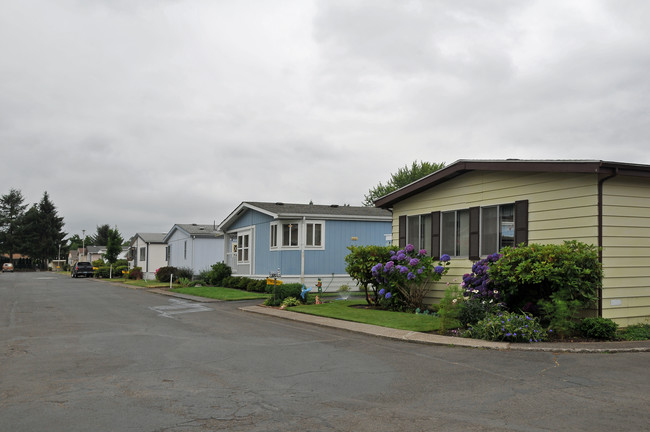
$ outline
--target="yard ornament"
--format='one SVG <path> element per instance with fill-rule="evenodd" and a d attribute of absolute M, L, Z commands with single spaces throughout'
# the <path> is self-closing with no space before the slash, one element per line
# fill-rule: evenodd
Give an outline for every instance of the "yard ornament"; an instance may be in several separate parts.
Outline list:
<path fill-rule="evenodd" d="M 306 300 L 306 294 L 311 291 L 312 288 L 306 288 L 304 284 L 303 283 L 301 294 L 301 296 L 304 302 L 305 298 Z"/>

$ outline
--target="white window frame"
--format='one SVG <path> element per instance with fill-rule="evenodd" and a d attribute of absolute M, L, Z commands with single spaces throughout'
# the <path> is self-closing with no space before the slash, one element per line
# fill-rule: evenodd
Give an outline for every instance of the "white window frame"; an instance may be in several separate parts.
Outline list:
<path fill-rule="evenodd" d="M 251 237 L 252 237 L 250 232 L 243 233 L 237 233 L 237 247 L 236 258 L 238 264 L 246 264 L 250 263 L 250 247 Z M 246 239 L 246 241 L 243 240 Z"/>
<path fill-rule="evenodd" d="M 305 248 L 313 250 L 325 250 L 325 221 L 319 220 L 306 220 L 304 222 L 303 229 L 304 233 L 303 235 Z M 316 225 L 320 225 L 320 245 L 308 244 L 309 232 L 310 226 L 311 224 L 312 236 L 313 241 L 314 237 Z"/>
<path fill-rule="evenodd" d="M 278 241 L 280 249 L 299 249 L 301 244 L 301 225 L 300 221 L 280 221 L 279 224 L 280 227 L 278 231 Z M 285 224 L 290 226 L 289 230 L 290 234 L 293 230 L 293 226 L 296 226 L 296 244 L 291 244 L 292 237 L 290 236 L 288 240 L 288 244 L 285 245 L 285 241 L 284 228 Z"/>
<path fill-rule="evenodd" d="M 507 203 L 505 204 L 500 204 L 481 207 L 480 216 L 480 223 L 479 250 L 482 256 L 486 256 L 500 251 L 504 246 L 503 236 L 504 226 L 508 226 L 511 227 L 513 238 L 511 246 L 514 246 L 514 234 L 515 224 L 514 209 L 515 203 Z M 491 209 L 489 208 L 496 209 L 496 226 L 493 227 L 496 232 L 495 244 L 490 246 L 497 248 L 491 252 L 484 251 L 483 237 L 484 227 L 484 209 Z M 503 222 L 503 211 L 504 207 L 512 207 L 512 221 Z"/>
<path fill-rule="evenodd" d="M 469 216 L 469 209 L 455 209 L 457 210 L 441 211 L 440 224 L 440 254 L 447 254 L 453 257 L 463 257 L 470 256 L 467 254 L 460 254 L 458 241 L 464 240 L 466 237 L 460 238 L 461 234 L 458 227 L 459 225 L 459 214 L 462 212 L 466 212 L 468 218 Z M 449 233 L 444 230 L 444 214 L 454 214 L 453 246 L 454 252 L 443 249 L 443 241 L 448 237 Z M 467 240 L 469 243 L 469 225 L 467 228 Z"/>
<path fill-rule="evenodd" d="M 280 248 L 281 242 L 281 230 L 279 222 L 272 222 L 270 225 L 270 249 L 274 250 Z"/>

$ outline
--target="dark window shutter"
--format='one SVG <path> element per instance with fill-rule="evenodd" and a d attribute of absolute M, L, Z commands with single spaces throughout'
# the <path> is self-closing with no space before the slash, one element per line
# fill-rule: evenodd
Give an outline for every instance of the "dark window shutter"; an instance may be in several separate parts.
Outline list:
<path fill-rule="evenodd" d="M 480 242 L 480 207 L 473 207 L 469 209 L 469 260 L 480 260 L 480 248 L 479 250 Z"/>
<path fill-rule="evenodd" d="M 431 213 L 431 249 L 430 254 L 434 259 L 438 259 L 440 256 L 440 221 L 441 213 L 438 211 Z"/>
<path fill-rule="evenodd" d="M 529 204 L 528 200 L 515 201 L 515 245 L 518 245 L 522 243 L 527 244 L 528 242 L 528 208 Z"/>
<path fill-rule="evenodd" d="M 407 217 L 408 216 L 404 215 L 403 216 L 399 216 L 399 228 L 398 226 L 399 231 L 398 235 L 399 241 L 399 248 L 402 248 L 406 246 L 406 223 Z"/>

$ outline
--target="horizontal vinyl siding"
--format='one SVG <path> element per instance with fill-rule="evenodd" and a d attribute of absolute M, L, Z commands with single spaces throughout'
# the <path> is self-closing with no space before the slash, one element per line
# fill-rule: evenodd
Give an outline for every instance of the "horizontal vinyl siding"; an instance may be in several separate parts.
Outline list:
<path fill-rule="evenodd" d="M 518 200 L 529 200 L 529 243 L 561 243 L 565 240 L 576 240 L 595 245 L 598 243 L 598 206 L 597 179 L 595 174 L 476 172 L 471 172 L 455 178 L 396 204 L 393 209 L 393 221 L 392 232 L 393 244 L 397 246 L 399 229 L 399 216 L 425 214 L 434 211 L 444 211 L 466 209 L 476 206 L 486 206 L 513 203 Z M 465 257 L 452 258 L 449 273 L 435 287 L 430 293 L 428 299 L 434 301 L 440 299 L 448 285 L 460 284 L 463 274 L 470 272 L 472 262 Z"/>
<path fill-rule="evenodd" d="M 622 326 L 647 321 L 650 316 L 650 180 L 615 177 L 606 181 L 603 185 L 603 270 L 604 274 L 603 289 L 603 317 L 615 319 Z"/>

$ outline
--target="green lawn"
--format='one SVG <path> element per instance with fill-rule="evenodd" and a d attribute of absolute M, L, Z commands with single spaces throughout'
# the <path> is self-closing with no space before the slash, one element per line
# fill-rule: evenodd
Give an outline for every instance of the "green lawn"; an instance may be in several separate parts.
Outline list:
<path fill-rule="evenodd" d="M 174 292 L 191 295 L 208 298 L 230 301 L 240 300 L 261 299 L 265 299 L 269 297 L 269 294 L 264 293 L 250 292 L 237 289 L 218 287 L 188 287 L 186 288 L 178 288 L 170 290 Z"/>
<path fill-rule="evenodd" d="M 141 279 L 142 280 L 134 280 L 123 278 L 115 278 L 111 279 L 103 279 L 110 282 L 116 282 L 123 283 L 127 285 L 144 288 L 169 288 L 169 283 L 160 282 L 155 280 L 149 281 Z M 178 286 L 176 283 L 171 286 Z"/>
<path fill-rule="evenodd" d="M 439 318 L 434 316 L 372 309 L 363 309 L 352 307 L 354 305 L 363 305 L 367 304 L 365 300 L 341 300 L 317 305 L 303 305 L 287 308 L 291 311 L 338 319 L 376 325 L 381 326 L 398 329 L 421 332 L 437 331 L 440 327 Z"/>

